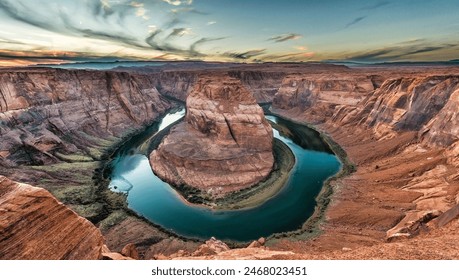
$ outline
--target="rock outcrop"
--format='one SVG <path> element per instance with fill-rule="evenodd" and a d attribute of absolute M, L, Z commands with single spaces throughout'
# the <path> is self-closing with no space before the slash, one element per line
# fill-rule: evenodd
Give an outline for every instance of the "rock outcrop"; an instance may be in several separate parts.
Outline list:
<path fill-rule="evenodd" d="M 348 109 L 356 107 L 358 103 L 365 99 L 368 93 L 374 90 L 374 85 L 370 77 L 350 74 L 346 72 L 340 75 L 329 73 L 326 75 L 289 75 L 284 79 L 280 88 L 273 99 L 273 108 L 284 110 L 295 110 L 298 112 L 304 112 L 307 110 L 311 121 L 315 123 L 321 123 L 332 117 L 334 113 L 338 112 L 344 108 Z"/>
<path fill-rule="evenodd" d="M 193 253 L 189 254 L 183 251 L 180 251 L 175 254 L 167 256 L 160 254 L 155 256 L 156 259 L 168 260 L 172 259 L 176 260 L 180 259 L 207 260 L 221 260 L 230 259 L 245 260 L 256 259 L 260 260 L 267 259 L 283 259 L 294 256 L 294 253 L 290 251 L 280 251 L 270 250 L 265 247 L 261 247 L 264 243 L 264 238 L 261 238 L 257 241 L 253 241 L 247 248 L 231 249 L 223 242 L 212 237 L 196 249 Z M 252 244 L 258 244 L 255 246 Z"/>
<path fill-rule="evenodd" d="M 195 71 L 165 71 L 154 76 L 154 79 L 156 79 L 156 87 L 161 94 L 183 101 L 185 101 L 189 93 L 190 93 L 198 78 L 199 72 Z"/>
<path fill-rule="evenodd" d="M 264 117 L 263 111 L 257 104 L 254 98 L 241 84 L 238 80 L 225 76 L 207 76 L 200 79 L 187 99 L 187 113 L 184 122 L 176 125 L 164 139 L 157 149 L 150 154 L 150 163 L 155 173 L 165 180 L 175 185 L 186 185 L 203 190 L 215 197 L 233 191 L 252 186 L 267 176 L 271 171 L 274 161 L 272 149 L 273 145 L 273 136 L 271 127 Z"/>
<path fill-rule="evenodd" d="M 25 71 L 0 72 L 0 132 L 2 138 L 0 142 L 0 165 L 7 166 L 49 164 L 68 160 L 67 155 L 76 154 L 85 157 L 97 159 L 97 150 L 103 149 L 103 144 L 124 135 L 130 131 L 141 128 L 172 106 L 160 95 L 155 86 L 156 82 L 145 76 L 137 76 L 125 73 L 114 73 L 98 71 L 79 71 L 52 69 L 34 69 Z"/>
<path fill-rule="evenodd" d="M 192 255 L 193 256 L 201 256 L 216 255 L 216 254 L 230 250 L 230 249 L 227 244 L 223 242 L 212 237 L 212 238 L 208 240 L 197 249 Z"/>
<path fill-rule="evenodd" d="M 44 259 L 48 260 L 61 259 L 101 259 L 104 239 L 100 231 L 87 220 L 81 217 L 58 201 L 46 190 L 28 185 L 14 182 L 0 175 L 0 259 Z"/>
<path fill-rule="evenodd" d="M 338 244 L 349 249 L 363 244 L 376 244 L 381 237 L 400 242 L 400 238 L 422 236 L 429 227 L 430 220 L 443 213 L 453 213 L 458 200 L 459 175 L 457 171 L 459 150 L 457 116 L 459 79 L 456 68 L 434 68 L 427 72 L 417 68 L 395 68 L 367 69 L 365 75 L 358 70 L 330 74 L 326 87 L 320 86 L 323 80 L 322 75 L 288 75 L 274 98 L 272 109 L 277 113 L 297 120 L 315 124 L 318 129 L 326 132 L 345 149 L 349 157 L 357 167 L 357 171 L 349 177 L 338 180 L 333 204 L 327 210 L 325 227 L 327 232 L 314 242 L 306 242 L 305 247 L 316 244 Z M 343 86 L 343 79 L 345 84 L 353 84 L 360 87 Z M 359 232 L 358 237 L 346 232 Z M 334 93 L 329 92 L 326 88 L 332 88 Z M 341 94 L 343 98 L 334 98 Z"/>
<path fill-rule="evenodd" d="M 427 133 L 427 140 L 432 143 L 436 143 L 443 146 L 447 146 L 458 140 L 458 128 L 457 124 L 458 120 L 457 110 L 452 109 L 457 108 L 459 92 L 459 76 L 427 76 L 429 77 L 389 79 L 384 82 L 380 88 L 374 91 L 366 102 L 363 112 L 368 112 L 368 116 L 362 115 L 365 120 L 365 124 L 373 128 L 377 136 L 393 135 L 401 131 L 417 131 L 421 135 Z"/>
<path fill-rule="evenodd" d="M 228 74 L 232 77 L 239 79 L 245 88 L 246 88 L 251 92 L 258 103 L 263 103 L 272 102 L 273 98 L 277 92 L 281 85 L 283 79 L 285 75 L 285 71 L 273 70 L 275 71 L 262 71 L 253 69 L 255 70 L 240 71 L 229 71 Z"/>

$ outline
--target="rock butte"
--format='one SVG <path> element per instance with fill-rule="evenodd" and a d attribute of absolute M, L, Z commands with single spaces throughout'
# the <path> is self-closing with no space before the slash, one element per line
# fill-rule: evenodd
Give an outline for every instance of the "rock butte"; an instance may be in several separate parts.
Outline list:
<path fill-rule="evenodd" d="M 273 152 L 273 136 L 271 127 L 264 117 L 263 111 L 249 91 L 243 87 L 239 80 L 226 76 L 206 76 L 200 78 L 186 100 L 187 111 L 185 121 L 175 126 L 156 149 L 150 155 L 150 163 L 155 173 L 160 177 L 174 185 L 186 185 L 203 190 L 215 197 L 234 191 L 249 187 L 264 179 L 271 171 L 274 163 Z"/>

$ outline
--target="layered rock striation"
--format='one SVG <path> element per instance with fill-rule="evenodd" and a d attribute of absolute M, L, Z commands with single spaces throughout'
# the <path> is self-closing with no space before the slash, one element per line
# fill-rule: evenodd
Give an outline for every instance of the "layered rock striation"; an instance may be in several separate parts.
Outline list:
<path fill-rule="evenodd" d="M 46 190 L 28 185 L 14 182 L 0 175 L 0 259 L 101 259 L 104 239 L 100 231 L 87 220 L 81 217 L 58 201 Z"/>
<path fill-rule="evenodd" d="M 356 70 L 352 73 L 342 73 L 334 78 L 331 73 L 326 84 L 323 76 L 288 75 L 274 98 L 272 109 L 277 113 L 301 121 L 312 123 L 319 129 L 325 131 L 346 150 L 347 154 L 357 167 L 357 171 L 349 177 L 339 180 L 337 184 L 345 187 L 336 189 L 334 204 L 327 210 L 327 234 L 320 237 L 322 244 L 333 244 L 338 236 L 342 240 L 348 239 L 346 247 L 353 243 L 376 242 L 381 238 L 391 241 L 412 237 L 422 234 L 436 218 L 455 209 L 459 201 L 458 189 L 459 143 L 458 132 L 459 79 L 456 68 L 435 68 L 426 73 L 416 68 L 389 68 L 385 69 L 368 69 L 369 74 L 363 75 Z M 356 238 L 340 231 L 341 227 L 352 228 L 353 233 L 358 231 L 361 237 Z M 356 85 L 343 87 L 343 80 Z M 342 98 L 333 98 L 339 93 Z M 334 88 L 333 93 L 325 89 Z"/>
<path fill-rule="evenodd" d="M 104 143 L 109 143 L 135 129 L 140 129 L 171 107 L 171 103 L 162 97 L 156 88 L 157 82 L 152 78 L 124 73 L 51 69 L 32 69 L 21 71 L 0 71 L 0 132 L 1 136 L 0 147 L 0 166 L 13 167 L 19 165 L 45 165 L 67 160 L 67 155 L 74 154 L 96 159 Z"/>
<path fill-rule="evenodd" d="M 159 147 L 150 154 L 150 163 L 155 173 L 165 180 L 175 185 L 186 185 L 203 190 L 215 197 L 223 194 L 252 186 L 267 177 L 271 171 L 274 163 L 273 152 L 273 136 L 271 127 L 264 117 L 263 111 L 254 98 L 241 84 L 239 80 L 225 76 L 206 76 L 199 79 L 193 90 L 187 98 L 187 113 L 184 121 L 172 128 L 169 135 L 165 137 Z"/>

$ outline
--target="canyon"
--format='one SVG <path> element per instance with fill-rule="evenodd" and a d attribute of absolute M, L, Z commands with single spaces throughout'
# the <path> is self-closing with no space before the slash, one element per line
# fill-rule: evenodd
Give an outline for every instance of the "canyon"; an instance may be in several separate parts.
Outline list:
<path fill-rule="evenodd" d="M 191 64 L 183 70 L 165 66 L 157 69 L 121 69 L 110 71 L 70 70 L 39 68 L 0 69 L 0 176 L 0 211 L 9 218 L 2 221 L 0 229 L 2 248 L 21 242 L 26 246 L 0 255 L 1 259 L 22 258 L 116 258 L 136 256 L 140 258 L 279 259 L 458 259 L 459 149 L 459 68 L 451 66 L 373 66 L 349 68 L 341 65 L 287 63 L 239 64 L 209 68 L 203 63 Z M 299 231 L 281 234 L 247 244 L 231 244 L 232 250 L 213 240 L 206 242 L 181 238 L 153 225 L 130 211 L 123 195 L 110 192 L 103 183 L 107 176 L 100 165 L 109 158 L 115 147 L 156 120 L 169 109 L 179 107 L 189 98 L 199 103 L 204 99 L 194 89 L 201 88 L 202 77 L 229 75 L 234 84 L 241 85 L 260 103 L 270 104 L 270 111 L 299 123 L 311 125 L 345 151 L 340 157 L 349 159 L 354 172 L 332 179 L 326 187 L 313 217 Z M 40 239 L 25 240 L 29 235 L 20 222 L 21 214 L 48 228 Z M 64 239 L 69 241 L 60 248 L 46 246 Z M 52 209 L 54 215 L 40 215 L 47 209 Z M 188 121 L 197 120 L 190 109 Z M 224 141 L 229 141 L 231 134 L 227 129 Z M 77 234 L 72 227 L 85 227 Z M 81 241 L 92 245 L 91 250 L 86 247 Z M 50 234 L 61 231 L 59 235 Z"/>

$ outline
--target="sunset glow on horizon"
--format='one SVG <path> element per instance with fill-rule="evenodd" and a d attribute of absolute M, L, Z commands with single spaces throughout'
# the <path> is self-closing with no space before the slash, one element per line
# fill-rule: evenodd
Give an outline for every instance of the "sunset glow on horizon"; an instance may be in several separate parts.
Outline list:
<path fill-rule="evenodd" d="M 367 63 L 410 61 L 447 61 L 459 58 L 459 1 L 448 0 L 420 1 L 409 0 L 389 1 L 292 0 L 288 1 L 260 0 L 136 0 L 0 0 L 0 66 L 13 66 L 48 63 L 129 60 L 194 60 L 236 62 L 252 62 L 347 61 Z"/>

